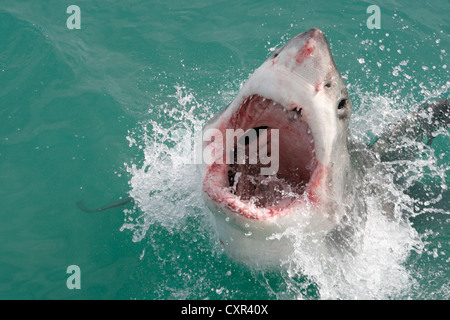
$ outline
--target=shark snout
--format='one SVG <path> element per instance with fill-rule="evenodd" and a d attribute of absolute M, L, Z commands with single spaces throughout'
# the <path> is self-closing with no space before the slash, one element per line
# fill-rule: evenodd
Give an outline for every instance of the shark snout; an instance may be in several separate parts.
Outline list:
<path fill-rule="evenodd" d="M 300 46 L 304 46 L 307 41 L 311 40 L 320 41 L 325 40 L 325 36 L 323 32 L 323 31 L 318 28 L 313 28 L 305 32 L 299 34 L 292 39 L 292 40 L 296 40 Z"/>
<path fill-rule="evenodd" d="M 323 37 L 323 31 L 318 28 L 313 28 L 303 33 L 307 34 L 305 35 L 311 38 L 322 37 Z"/>

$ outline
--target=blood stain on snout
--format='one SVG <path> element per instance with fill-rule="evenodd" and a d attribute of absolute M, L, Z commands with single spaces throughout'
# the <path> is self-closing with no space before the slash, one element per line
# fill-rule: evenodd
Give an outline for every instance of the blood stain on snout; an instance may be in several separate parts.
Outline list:
<path fill-rule="evenodd" d="M 307 41 L 303 47 L 299 50 L 295 56 L 295 59 L 298 64 L 302 64 L 305 60 L 305 59 L 309 57 L 315 49 L 315 45 L 314 41 Z"/>

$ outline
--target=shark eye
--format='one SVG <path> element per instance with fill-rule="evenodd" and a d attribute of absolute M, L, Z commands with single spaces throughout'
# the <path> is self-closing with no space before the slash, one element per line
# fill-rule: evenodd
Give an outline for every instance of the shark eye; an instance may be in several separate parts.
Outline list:
<path fill-rule="evenodd" d="M 324 86 L 324 87 L 329 88 L 331 87 L 331 83 L 329 82 L 330 83 L 326 83 Z"/>
<path fill-rule="evenodd" d="M 347 99 L 341 99 L 339 103 L 337 109 L 338 107 L 338 111 L 339 110 L 343 109 L 346 105 L 347 101 Z"/>
<path fill-rule="evenodd" d="M 273 57 L 274 58 L 276 58 L 278 56 L 278 52 L 274 54 Z"/>

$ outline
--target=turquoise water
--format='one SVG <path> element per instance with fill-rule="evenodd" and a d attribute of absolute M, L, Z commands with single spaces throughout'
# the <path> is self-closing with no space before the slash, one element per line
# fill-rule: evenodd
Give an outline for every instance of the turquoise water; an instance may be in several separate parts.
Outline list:
<path fill-rule="evenodd" d="M 403 219 L 389 222 L 375 210 L 380 199 L 370 198 L 375 205 L 369 216 L 363 253 L 352 263 L 336 264 L 329 270 L 308 254 L 277 271 L 251 268 L 234 263 L 224 254 L 216 239 L 211 218 L 201 199 L 197 169 L 176 157 L 176 138 L 170 135 L 177 126 L 197 128 L 232 100 L 247 77 L 272 51 L 293 36 L 314 27 L 320 27 L 327 36 L 338 67 L 345 78 L 354 107 L 352 134 L 365 142 L 424 102 L 449 96 L 449 47 L 448 1 L 376 1 L 381 10 L 381 29 L 369 30 L 366 26 L 368 1 L 133 1 L 129 3 L 118 1 L 17 1 L 3 0 L 0 4 L 0 299 L 403 299 L 450 299 L 450 252 L 449 133 L 441 130 L 431 147 L 426 147 L 416 160 L 386 165 L 389 173 L 382 182 L 394 190 Z M 82 199 L 88 207 L 99 207 L 131 195 L 136 203 L 100 213 L 84 213 L 75 204 Z M 66 8 L 73 3 L 81 8 L 81 30 L 68 30 Z M 81 289 L 68 290 L 66 283 L 69 265 L 79 265 Z"/>

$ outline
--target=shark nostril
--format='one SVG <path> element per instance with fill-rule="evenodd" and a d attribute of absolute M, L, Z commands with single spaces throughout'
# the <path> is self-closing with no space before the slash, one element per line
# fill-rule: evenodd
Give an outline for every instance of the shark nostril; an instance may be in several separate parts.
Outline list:
<path fill-rule="evenodd" d="M 344 108 L 346 104 L 347 100 L 348 99 L 341 99 L 338 105 L 338 110 L 340 110 Z"/>

